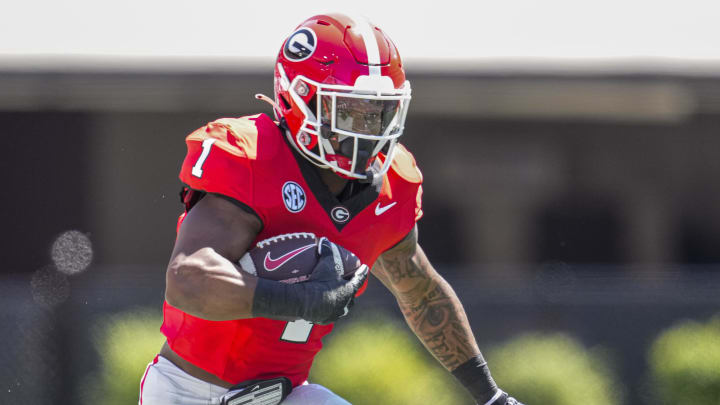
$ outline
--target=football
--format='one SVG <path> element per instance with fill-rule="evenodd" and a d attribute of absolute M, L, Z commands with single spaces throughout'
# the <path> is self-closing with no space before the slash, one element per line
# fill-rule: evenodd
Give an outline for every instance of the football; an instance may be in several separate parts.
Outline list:
<path fill-rule="evenodd" d="M 290 233 L 276 236 L 260 241 L 240 259 L 239 264 L 244 271 L 261 278 L 290 283 L 296 283 L 306 281 L 310 276 L 318 261 L 317 245 L 320 239 L 311 233 L 303 232 L 299 233 Z M 356 255 L 337 244 L 344 267 L 344 278 L 350 278 L 362 264 Z"/>

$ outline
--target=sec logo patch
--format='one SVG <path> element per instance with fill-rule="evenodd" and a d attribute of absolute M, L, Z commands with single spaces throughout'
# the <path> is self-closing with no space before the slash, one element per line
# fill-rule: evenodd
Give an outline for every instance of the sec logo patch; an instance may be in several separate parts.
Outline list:
<path fill-rule="evenodd" d="M 282 190 L 282 197 L 285 205 L 288 210 L 293 213 L 297 213 L 303 210 L 305 206 L 306 202 L 306 195 L 302 187 L 296 183 L 291 181 L 288 181 L 283 185 Z"/>

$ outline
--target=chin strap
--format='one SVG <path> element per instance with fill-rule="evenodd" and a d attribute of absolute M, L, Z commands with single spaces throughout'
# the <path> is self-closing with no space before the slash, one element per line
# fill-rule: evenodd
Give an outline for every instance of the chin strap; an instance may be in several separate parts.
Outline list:
<path fill-rule="evenodd" d="M 379 165 L 376 160 L 371 166 L 365 173 L 366 178 L 362 179 L 358 179 L 358 183 L 366 183 L 371 184 L 371 186 L 375 188 L 377 192 L 380 192 L 383 182 L 383 176 L 379 175 L 377 171 Z"/>
<path fill-rule="evenodd" d="M 374 183 L 375 174 L 371 171 L 366 171 L 365 175 L 366 177 L 362 179 L 358 179 L 359 182 L 362 183 L 370 183 L 370 184 Z"/>

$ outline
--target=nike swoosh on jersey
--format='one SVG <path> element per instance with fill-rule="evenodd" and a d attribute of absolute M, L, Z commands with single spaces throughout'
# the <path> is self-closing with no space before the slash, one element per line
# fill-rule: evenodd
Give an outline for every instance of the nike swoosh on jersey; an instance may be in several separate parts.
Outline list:
<path fill-rule="evenodd" d="M 391 202 L 393 203 L 387 205 L 383 207 L 382 208 L 380 203 L 376 204 L 378 205 L 375 207 L 375 212 L 376 216 L 378 216 L 382 214 L 395 205 L 398 202 Z"/>
<path fill-rule="evenodd" d="M 315 244 L 310 244 L 296 249 L 283 255 L 278 258 L 274 259 L 270 257 L 270 252 L 267 253 L 264 260 L 264 266 L 267 271 L 273 271 L 282 266 L 282 265 L 303 252 L 316 246 Z"/>

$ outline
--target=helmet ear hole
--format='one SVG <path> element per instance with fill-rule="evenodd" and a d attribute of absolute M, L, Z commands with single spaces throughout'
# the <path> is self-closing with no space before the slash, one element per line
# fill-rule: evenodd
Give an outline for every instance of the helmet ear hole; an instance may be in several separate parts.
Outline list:
<path fill-rule="evenodd" d="M 319 123 L 319 128 L 320 134 L 323 138 L 328 139 L 333 135 L 330 125 L 321 117 L 316 117 Z M 307 105 L 310 110 L 313 114 L 317 114 L 318 101 L 317 94 L 315 94 L 308 100 Z"/>
<path fill-rule="evenodd" d="M 281 102 L 284 109 L 287 110 L 291 108 L 291 107 L 284 95 L 280 95 L 279 98 Z"/>
<path fill-rule="evenodd" d="M 316 113 L 317 109 L 317 96 L 316 94 L 312 96 L 312 97 L 308 102 L 307 104 L 310 109 L 313 113 Z"/>

